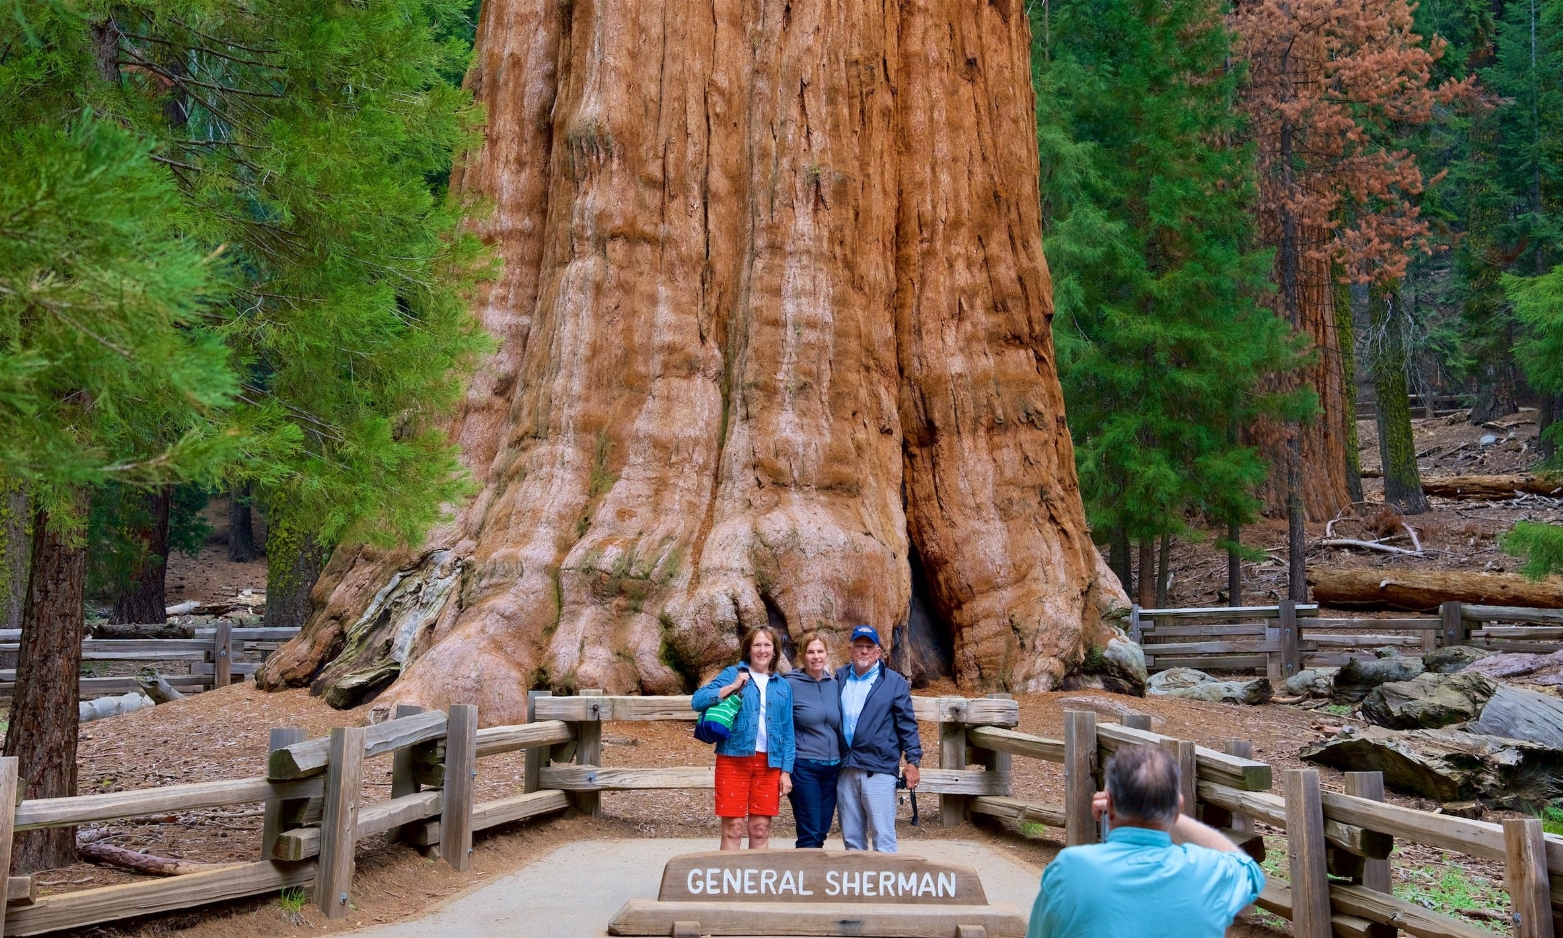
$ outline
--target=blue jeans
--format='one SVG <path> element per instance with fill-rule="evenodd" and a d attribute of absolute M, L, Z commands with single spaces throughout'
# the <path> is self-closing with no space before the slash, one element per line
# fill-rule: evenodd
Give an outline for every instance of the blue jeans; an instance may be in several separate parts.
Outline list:
<path fill-rule="evenodd" d="M 792 775 L 793 788 L 789 795 L 797 830 L 796 848 L 822 848 L 832 825 L 836 811 L 839 764 L 830 764 L 802 758 L 796 758 Z"/>
<path fill-rule="evenodd" d="M 897 853 L 896 810 L 896 774 L 884 772 L 870 773 L 860 768 L 845 768 L 839 772 L 838 793 L 843 841 L 847 850 L 868 850 L 871 844 L 876 852 Z"/>

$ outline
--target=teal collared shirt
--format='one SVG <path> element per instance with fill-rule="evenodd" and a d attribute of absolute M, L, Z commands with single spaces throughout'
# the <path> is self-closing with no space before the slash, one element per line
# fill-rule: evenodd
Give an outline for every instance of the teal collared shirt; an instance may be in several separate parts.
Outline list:
<path fill-rule="evenodd" d="M 1242 852 L 1221 852 L 1189 844 L 1174 845 L 1168 833 L 1144 828 L 1122 827 L 1111 830 L 1105 843 L 1064 849 L 1046 868 L 1029 923 L 1029 938 L 1222 938 L 1235 915 L 1257 898 L 1266 881 L 1260 866 Z"/>

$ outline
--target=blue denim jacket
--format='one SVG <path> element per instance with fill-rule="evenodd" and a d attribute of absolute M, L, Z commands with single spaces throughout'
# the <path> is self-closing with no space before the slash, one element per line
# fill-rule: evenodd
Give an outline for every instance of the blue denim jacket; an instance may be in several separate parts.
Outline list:
<path fill-rule="evenodd" d="M 795 757 L 795 744 L 790 683 L 778 675 L 772 675 L 767 691 L 767 765 L 792 773 Z M 757 717 L 760 711 L 759 690 L 752 679 L 742 687 L 743 704 L 735 721 L 729 738 L 716 745 L 716 754 L 730 756 L 749 756 L 754 754 L 757 734 Z M 745 664 L 728 667 L 693 695 L 691 705 L 695 711 L 704 711 L 718 702 L 720 689 L 734 682 L 741 668 L 749 670 Z"/>

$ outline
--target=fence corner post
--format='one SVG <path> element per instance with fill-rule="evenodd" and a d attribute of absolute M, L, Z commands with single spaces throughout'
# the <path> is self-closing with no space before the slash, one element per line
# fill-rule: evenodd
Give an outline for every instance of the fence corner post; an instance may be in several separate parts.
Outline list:
<path fill-rule="evenodd" d="M 1168 738 L 1162 740 L 1160 746 L 1178 764 L 1180 773 L 1180 795 L 1183 800 L 1182 812 L 1192 817 L 1197 816 L 1197 783 L 1196 744 L 1191 741 Z"/>
<path fill-rule="evenodd" d="M 441 818 L 441 852 L 449 865 L 458 871 L 465 871 L 469 866 L 472 847 L 472 813 L 476 772 L 476 734 L 478 726 L 477 706 L 470 704 L 452 704 L 448 709 L 444 781 Z"/>
<path fill-rule="evenodd" d="M 1331 938 L 1333 933 L 1326 856 L 1326 843 L 1318 771 L 1313 769 L 1289 769 L 1284 772 L 1284 794 L 1287 817 L 1287 838 L 1293 905 L 1292 927 L 1295 938 Z"/>
<path fill-rule="evenodd" d="M 231 651 L 232 647 L 231 634 L 231 622 L 224 618 L 220 618 L 215 622 L 212 654 L 213 668 L 213 689 L 230 686 L 232 671 Z"/>
<path fill-rule="evenodd" d="M 1440 615 L 1442 626 L 1442 632 L 1443 644 L 1450 647 L 1464 644 L 1466 639 L 1464 624 L 1462 602 L 1458 601 L 1447 601 L 1440 604 Z"/>
<path fill-rule="evenodd" d="M 1510 894 L 1513 931 L 1516 938 L 1551 938 L 1553 931 L 1545 842 L 1542 821 L 1534 818 L 1503 819 L 1505 847 L 1505 886 Z"/>
<path fill-rule="evenodd" d="M 1129 621 L 1130 628 L 1129 630 L 1131 640 L 1136 644 L 1143 644 L 1142 639 L 1142 627 L 1140 606 L 1136 603 L 1131 606 Z"/>
<path fill-rule="evenodd" d="M 19 761 L 17 757 L 0 757 L 0 875 L 10 874 L 11 864 L 19 772 Z M 5 921 L 5 902 L 0 901 L 0 933 L 3 933 Z"/>
<path fill-rule="evenodd" d="M 315 883 L 314 901 L 330 920 L 348 915 L 351 883 L 354 866 L 354 854 L 366 731 L 364 727 L 338 727 L 331 730 L 321 829 L 320 851 Z"/>
<path fill-rule="evenodd" d="M 1097 752 L 1096 713 L 1089 711 L 1065 711 L 1065 817 L 1066 845 L 1071 846 L 1095 843 L 1097 838 L 1097 824 L 1092 816 L 1091 807 L 1096 788 Z"/>
<path fill-rule="evenodd" d="M 278 799 L 271 799 L 265 802 L 263 824 L 261 857 L 264 861 L 273 859 L 273 850 L 278 836 L 282 831 L 284 822 L 283 818 L 288 802 Z M 301 728 L 286 728 L 276 727 L 270 729 L 268 751 L 273 752 L 307 739 L 307 731 Z"/>
<path fill-rule="evenodd" d="M 602 719 L 604 715 L 600 705 L 591 705 L 590 719 L 578 725 L 576 753 L 576 764 L 601 767 L 602 741 Z M 592 817 L 599 817 L 601 813 L 600 802 L 601 796 L 599 791 L 579 791 L 573 793 L 573 801 L 578 811 Z M 604 697 L 604 691 L 600 689 L 584 689 L 579 692 L 582 697 Z"/>
<path fill-rule="evenodd" d="M 1282 680 L 1295 676 L 1300 667 L 1298 626 L 1295 600 L 1282 600 L 1279 604 L 1279 622 Z"/>
<path fill-rule="evenodd" d="M 541 769 L 548 759 L 551 746 L 533 746 L 525 749 L 525 761 L 523 793 L 532 793 L 539 790 Z M 528 691 L 527 708 L 527 723 L 537 722 L 537 702 L 539 698 L 552 696 L 551 691 L 541 690 Z"/>
<path fill-rule="evenodd" d="M 1345 773 L 1344 790 L 1347 795 L 1377 801 L 1384 801 L 1383 773 L 1379 771 Z M 1368 889 L 1388 894 L 1392 892 L 1391 860 L 1365 858 L 1361 884 Z"/>
<path fill-rule="evenodd" d="M 420 756 L 429 751 L 430 743 L 400 748 L 392 753 L 391 785 L 390 797 L 393 799 L 416 793 L 421 789 L 417 778 L 417 764 L 420 760 Z M 400 719 L 424 712 L 425 707 L 409 704 L 398 704 L 394 712 L 394 719 Z M 405 835 L 406 826 L 398 826 L 386 832 L 388 842 L 394 843 L 402 841 Z"/>
<path fill-rule="evenodd" d="M 940 701 L 941 718 L 946 710 L 946 703 L 953 712 L 948 715 L 956 719 L 939 722 L 940 744 L 939 768 L 949 770 L 962 770 L 966 768 L 966 727 L 962 721 L 966 714 L 966 700 L 962 698 L 945 698 Z M 968 810 L 969 798 L 965 796 L 940 793 L 940 819 L 942 827 L 951 828 L 960 824 Z"/>

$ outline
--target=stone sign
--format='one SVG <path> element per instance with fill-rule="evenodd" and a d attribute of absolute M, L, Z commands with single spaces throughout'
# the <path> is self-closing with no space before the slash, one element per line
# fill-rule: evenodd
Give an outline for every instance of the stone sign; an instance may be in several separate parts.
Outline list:
<path fill-rule="evenodd" d="M 705 902 L 774 902 L 982 905 L 988 903 L 977 873 L 967 867 L 935 863 L 915 855 L 817 849 L 757 851 L 714 851 L 681 855 L 667 862 L 658 901 Z"/>

